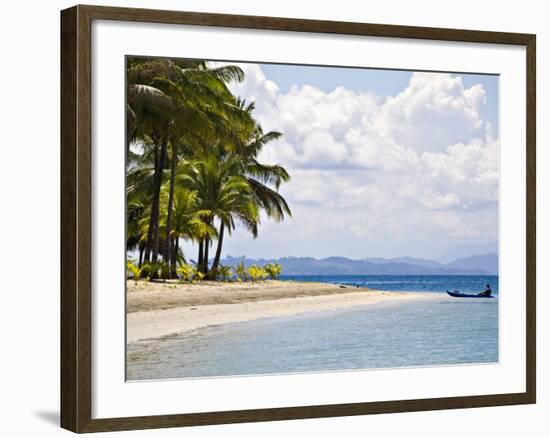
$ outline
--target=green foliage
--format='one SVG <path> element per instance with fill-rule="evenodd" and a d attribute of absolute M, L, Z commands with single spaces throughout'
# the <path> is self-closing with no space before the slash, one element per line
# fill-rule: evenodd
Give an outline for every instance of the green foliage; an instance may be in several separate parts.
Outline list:
<path fill-rule="evenodd" d="M 146 262 L 144 263 L 143 263 L 141 268 L 142 272 L 142 276 L 144 276 L 148 282 L 149 281 L 151 280 L 151 268 L 150 263 Z"/>
<path fill-rule="evenodd" d="M 143 267 L 140 268 L 135 262 L 134 260 L 128 258 L 126 266 L 128 272 L 129 271 L 130 271 L 135 282 L 136 285 L 143 271 Z"/>
<path fill-rule="evenodd" d="M 264 266 L 264 269 L 267 273 L 270 279 L 275 280 L 273 279 L 278 279 L 282 272 L 282 267 L 280 264 L 276 263 L 269 263 Z"/>
<path fill-rule="evenodd" d="M 202 281 L 205 276 L 205 274 L 195 269 L 194 272 L 193 282 L 194 281 Z"/>
<path fill-rule="evenodd" d="M 202 221 L 210 227 L 216 217 L 224 223 L 229 233 L 235 228 L 235 220 L 237 219 L 256 237 L 259 219 L 259 208 L 253 197 L 252 187 L 248 180 L 243 176 L 244 171 L 240 157 L 228 157 L 224 159 L 220 159 L 219 153 L 209 152 L 206 156 L 185 165 L 178 175 L 178 182 L 186 186 L 195 193 L 197 205 Z M 211 238 L 219 236 L 205 235 L 203 237 Z"/>
<path fill-rule="evenodd" d="M 239 282 L 246 281 L 249 279 L 248 274 L 248 272 L 245 266 L 243 261 L 242 261 L 236 266 L 235 271 L 236 275 Z"/>
<path fill-rule="evenodd" d="M 179 264 L 179 265 L 176 271 L 180 279 L 180 282 L 187 282 L 194 283 L 203 280 L 204 276 L 203 272 L 198 271 L 196 267 L 183 262 Z"/>
<path fill-rule="evenodd" d="M 229 266 L 220 265 L 217 270 L 217 272 L 218 278 L 222 279 L 224 281 L 230 281 L 233 277 L 233 268 Z"/>
<path fill-rule="evenodd" d="M 184 281 L 188 282 L 192 281 L 194 274 L 196 270 L 194 267 L 188 264 L 184 263 L 180 263 L 176 271 L 179 277 L 180 277 L 180 281 L 184 282 Z"/>
<path fill-rule="evenodd" d="M 150 262 L 151 263 L 144 263 L 142 266 L 142 271 L 146 276 L 148 281 L 153 279 L 162 278 L 164 281 L 169 275 L 169 267 L 166 261 L 161 260 L 154 263 Z"/>
<path fill-rule="evenodd" d="M 210 212 L 201 210 L 199 203 L 198 193 L 183 186 L 176 185 L 173 195 L 171 237 L 181 238 L 185 240 L 196 241 L 201 238 L 207 237 L 213 239 L 217 234 L 215 228 L 204 222 L 203 218 Z M 165 237 L 168 208 L 169 192 L 170 185 L 168 183 L 162 186 L 160 196 L 160 217 L 159 222 L 163 237 Z M 184 173 L 189 171 L 189 163 L 182 163 L 179 168 L 178 181 Z M 147 233 L 148 219 L 147 215 L 141 225 L 141 229 L 143 234 Z"/>
<path fill-rule="evenodd" d="M 256 283 L 256 282 L 265 280 L 267 278 L 268 274 L 265 269 L 259 266 L 254 264 L 247 269 L 248 276 L 252 282 Z"/>
<path fill-rule="evenodd" d="M 270 279 L 278 279 L 281 274 L 282 270 L 282 266 L 277 263 L 269 263 L 262 267 L 255 264 L 247 268 L 242 260 L 236 267 L 235 270 L 236 280 L 239 282 L 251 281 L 255 283 L 257 282 L 266 280 L 269 276 Z"/>

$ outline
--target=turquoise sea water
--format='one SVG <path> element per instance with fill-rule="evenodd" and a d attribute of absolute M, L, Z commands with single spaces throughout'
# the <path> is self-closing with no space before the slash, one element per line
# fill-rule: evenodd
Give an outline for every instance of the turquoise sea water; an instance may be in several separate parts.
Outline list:
<path fill-rule="evenodd" d="M 310 278 L 310 280 L 362 285 L 385 290 L 404 290 L 432 292 L 417 300 L 381 303 L 365 307 L 273 318 L 209 327 L 152 341 L 139 342 L 128 346 L 127 378 L 131 380 L 150 379 L 185 378 L 362 369 L 448 365 L 498 362 L 498 299 L 461 299 L 448 297 L 443 291 L 447 289 L 459 289 L 465 292 L 479 291 L 487 282 L 498 293 L 498 277 L 455 278 L 451 276 L 428 276 L 355 276 L 351 278 Z M 293 280 L 307 280 L 296 276 Z"/>

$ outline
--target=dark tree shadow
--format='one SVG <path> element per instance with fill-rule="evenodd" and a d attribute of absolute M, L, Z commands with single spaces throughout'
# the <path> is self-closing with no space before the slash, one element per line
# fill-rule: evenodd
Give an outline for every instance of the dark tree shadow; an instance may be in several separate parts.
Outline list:
<path fill-rule="evenodd" d="M 37 417 L 46 422 L 52 425 L 59 426 L 60 422 L 60 416 L 58 411 L 36 411 L 35 413 L 36 417 Z"/>

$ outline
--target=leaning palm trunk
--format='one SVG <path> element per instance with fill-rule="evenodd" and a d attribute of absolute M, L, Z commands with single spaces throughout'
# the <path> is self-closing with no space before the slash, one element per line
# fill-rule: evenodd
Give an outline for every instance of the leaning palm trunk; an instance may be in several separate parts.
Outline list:
<path fill-rule="evenodd" d="M 170 274 L 170 278 L 177 278 L 177 258 L 179 251 L 179 239 L 178 237 L 174 237 L 171 241 L 171 249 L 170 268 L 169 270 Z"/>
<path fill-rule="evenodd" d="M 159 229 L 158 224 L 159 218 L 160 192 L 162 184 L 162 178 L 166 154 L 167 144 L 166 140 L 163 140 L 161 144 L 160 156 L 158 161 L 157 176 L 154 187 L 151 220 L 154 225 L 153 233 L 152 256 L 152 262 L 156 263 L 158 259 L 159 247 Z"/>
<path fill-rule="evenodd" d="M 203 256 L 204 256 L 203 251 L 203 241 L 202 238 L 199 242 L 198 255 L 197 266 L 197 270 L 201 271 L 202 270 Z"/>
<path fill-rule="evenodd" d="M 140 243 L 139 248 L 139 252 L 138 267 L 142 268 L 141 267 L 143 263 L 144 252 L 145 248 L 143 244 Z"/>
<path fill-rule="evenodd" d="M 223 221 L 221 221 L 219 232 L 217 247 L 214 260 L 213 259 L 213 263 L 211 267 L 211 272 L 212 272 L 214 276 L 219 266 L 220 261 L 223 242 L 224 234 L 224 228 L 225 226 Z"/>
<path fill-rule="evenodd" d="M 163 256 L 166 261 L 170 261 L 171 245 L 172 218 L 172 214 L 174 198 L 174 193 L 175 181 L 177 158 L 177 146 L 173 142 L 172 147 L 171 168 L 170 181 L 169 194 L 167 210 L 166 235 L 164 246 Z"/>
<path fill-rule="evenodd" d="M 150 262 L 150 258 L 153 242 L 153 238 L 155 226 L 154 219 L 154 208 L 151 208 L 150 216 L 149 221 L 147 235 L 146 245 L 144 257 L 144 262 Z M 154 183 L 155 188 L 158 175 L 159 153 L 158 142 L 155 138 L 154 143 L 154 173 L 153 177 Z M 154 205 L 154 198 L 153 203 Z"/>
<path fill-rule="evenodd" d="M 208 274 L 209 251 L 210 244 L 210 240 L 207 236 L 204 241 L 204 255 L 203 260 L 202 273 L 206 275 Z"/>

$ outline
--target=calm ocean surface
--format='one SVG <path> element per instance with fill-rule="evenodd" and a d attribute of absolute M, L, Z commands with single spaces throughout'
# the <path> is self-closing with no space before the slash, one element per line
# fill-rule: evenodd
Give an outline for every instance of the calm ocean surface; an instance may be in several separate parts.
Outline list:
<path fill-rule="evenodd" d="M 325 371 L 334 370 L 426 366 L 498 362 L 498 299 L 466 299 L 452 298 L 443 293 L 447 289 L 469 292 L 480 291 L 488 282 L 498 295 L 498 276 L 290 276 L 283 279 L 302 281 L 317 281 L 369 287 L 374 289 L 431 292 L 423 299 L 399 302 L 380 303 L 366 307 L 263 319 L 204 328 L 183 334 L 152 341 L 142 341 L 128 346 L 127 379 L 132 380 L 222 376 Z"/>
<path fill-rule="evenodd" d="M 320 276 L 300 275 L 281 276 L 283 280 L 307 281 L 333 283 L 382 290 L 427 292 L 444 292 L 447 290 L 459 290 L 462 292 L 478 292 L 484 289 L 486 284 L 490 284 L 494 295 L 498 295 L 498 276 L 482 275 L 365 275 L 338 275 L 334 276 L 324 275 Z"/>

